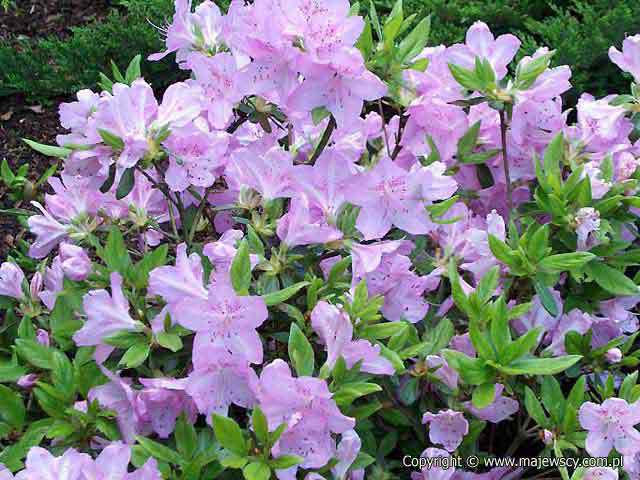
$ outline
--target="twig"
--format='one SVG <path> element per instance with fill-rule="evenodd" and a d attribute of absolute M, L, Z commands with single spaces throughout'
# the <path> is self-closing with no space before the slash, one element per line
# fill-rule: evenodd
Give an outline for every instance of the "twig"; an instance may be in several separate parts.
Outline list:
<path fill-rule="evenodd" d="M 502 152 L 503 160 L 503 164 L 506 186 L 506 197 L 508 212 L 511 217 L 511 213 L 513 204 L 512 199 L 512 186 L 511 184 L 509 167 L 507 151 L 506 134 L 507 126 L 505 118 L 505 114 L 504 110 L 499 110 L 500 125 L 501 133 Z"/>
<path fill-rule="evenodd" d="M 320 141 L 313 154 L 310 159 L 310 164 L 314 164 L 326 147 L 328 143 L 333 132 L 337 125 L 333 115 L 331 115 L 327 126 L 324 131 Z"/>

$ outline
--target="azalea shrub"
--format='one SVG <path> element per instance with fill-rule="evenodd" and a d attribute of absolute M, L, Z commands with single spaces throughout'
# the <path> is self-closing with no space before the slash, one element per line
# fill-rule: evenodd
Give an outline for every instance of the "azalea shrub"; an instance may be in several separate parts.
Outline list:
<path fill-rule="evenodd" d="M 0 479 L 113 480 L 192 479 L 303 480 L 474 479 L 561 478 L 565 480 L 640 479 L 640 387 L 637 383 L 640 248 L 638 242 L 640 127 L 640 34 L 609 51 L 611 61 L 634 80 L 629 91 L 596 98 L 584 92 L 574 112 L 563 110 L 562 95 L 572 87 L 570 66 L 553 66 L 553 51 L 543 48 L 515 63 L 520 41 L 510 33 L 495 37 L 484 22 L 473 23 L 463 44 L 427 47 L 431 19 L 404 15 L 400 0 L 382 24 L 373 7 L 365 20 L 347 0 L 234 0 L 225 15 L 209 0 L 192 9 L 190 0 L 177 0 L 173 19 L 163 30 L 167 49 L 148 58 L 152 62 L 172 54 L 189 79 L 169 86 L 158 101 L 150 83 L 140 77 L 140 56 L 125 70 L 101 76 L 101 92 L 79 90 L 76 101 L 60 105 L 61 132 L 54 146 L 25 141 L 40 153 L 60 158 L 59 174 L 49 177 L 47 192 L 30 191 L 33 208 L 8 210 L 27 226 L 32 236 L 20 240 L 0 268 L 0 448 Z M 503 457 L 557 460 L 546 468 L 490 462 Z M 1 177 L 21 187 L 28 179 L 4 166 Z"/>

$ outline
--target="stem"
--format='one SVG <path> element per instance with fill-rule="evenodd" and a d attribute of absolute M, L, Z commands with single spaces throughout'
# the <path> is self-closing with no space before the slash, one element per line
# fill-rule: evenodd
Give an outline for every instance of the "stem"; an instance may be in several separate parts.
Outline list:
<path fill-rule="evenodd" d="M 402 149 L 401 141 L 403 136 L 404 130 L 406 123 L 408 117 L 403 116 L 401 115 L 399 119 L 398 130 L 396 136 L 396 141 L 394 149 L 390 156 L 393 161 L 398 155 Z"/>
<path fill-rule="evenodd" d="M 562 450 L 561 449 L 558 445 L 556 440 L 554 440 L 554 446 L 553 448 L 556 458 L 563 458 Z M 563 480 L 570 480 L 570 478 L 567 470 L 566 467 L 562 466 L 559 469 L 562 479 Z"/>
<path fill-rule="evenodd" d="M 501 137 L 503 164 L 506 186 L 506 198 L 509 215 L 511 215 L 512 205 L 513 207 L 512 196 L 512 187 L 510 177 L 509 165 L 508 161 L 507 150 L 506 135 L 507 127 L 504 110 L 499 110 Z"/>
<path fill-rule="evenodd" d="M 326 147 L 328 143 L 333 132 L 337 125 L 333 115 L 331 115 L 327 126 L 324 131 L 320 141 L 314 152 L 310 159 L 310 164 L 314 164 Z"/>
<path fill-rule="evenodd" d="M 389 144 L 388 133 L 386 127 L 386 122 L 384 116 L 384 112 L 381 99 L 378 99 L 378 103 L 377 101 L 380 116 L 381 116 L 383 132 L 384 136 L 385 145 L 387 152 L 388 156 L 393 158 L 390 149 Z"/>
<path fill-rule="evenodd" d="M 191 246 L 200 218 L 205 207 L 207 202 L 208 195 L 210 192 L 211 186 L 205 190 L 205 191 L 201 198 L 200 203 L 196 212 L 189 232 L 187 238 L 187 245 Z"/>

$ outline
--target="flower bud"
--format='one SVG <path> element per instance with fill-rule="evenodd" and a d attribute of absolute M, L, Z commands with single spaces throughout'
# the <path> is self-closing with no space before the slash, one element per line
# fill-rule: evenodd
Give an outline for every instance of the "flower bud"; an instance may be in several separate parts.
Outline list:
<path fill-rule="evenodd" d="M 617 363 L 621 361 L 623 355 L 620 349 L 618 348 L 611 348 L 606 352 L 605 357 L 608 362 L 614 364 L 612 363 Z"/>
<path fill-rule="evenodd" d="M 542 439 L 544 444 L 546 445 L 550 445 L 553 443 L 554 439 L 554 434 L 550 431 L 546 429 L 542 432 Z"/>
<path fill-rule="evenodd" d="M 24 274 L 20 268 L 20 267 L 13 263 L 5 262 L 0 267 L 0 295 L 14 298 L 18 300 L 24 300 L 25 294 L 22 289 L 22 285 L 24 280 Z"/>
<path fill-rule="evenodd" d="M 17 385 L 22 388 L 27 389 L 31 389 L 35 385 L 39 378 L 37 374 L 31 373 L 32 374 L 27 374 L 20 377 L 17 381 Z"/>
<path fill-rule="evenodd" d="M 66 277 L 74 281 L 80 281 L 85 280 L 91 271 L 91 261 L 85 251 L 80 247 L 70 244 L 64 243 L 60 245 L 60 257 L 62 264 L 62 268 Z"/>
<path fill-rule="evenodd" d="M 44 346 L 49 347 L 50 345 L 50 340 L 48 332 L 42 329 L 38 329 L 36 333 L 36 339 L 38 343 Z"/>
<path fill-rule="evenodd" d="M 39 294 L 42 290 L 43 286 L 43 277 L 40 272 L 36 272 L 33 276 L 30 283 L 30 296 L 33 301 L 38 301 Z"/>

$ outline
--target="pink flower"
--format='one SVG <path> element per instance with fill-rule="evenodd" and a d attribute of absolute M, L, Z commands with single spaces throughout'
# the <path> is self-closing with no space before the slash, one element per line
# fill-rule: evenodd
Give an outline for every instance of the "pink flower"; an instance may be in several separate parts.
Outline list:
<path fill-rule="evenodd" d="M 175 13 L 172 23 L 165 30 L 167 51 L 150 55 L 148 59 L 154 61 L 160 60 L 170 53 L 177 52 L 176 59 L 178 63 L 183 63 L 191 51 L 195 50 L 205 54 L 209 54 L 215 51 L 222 38 L 224 27 L 224 21 L 218 6 L 213 2 L 208 0 L 203 2 L 196 8 L 195 12 L 191 12 L 192 0 L 175 0 Z"/>
<path fill-rule="evenodd" d="M 89 402 L 96 400 L 104 408 L 112 410 L 117 413 L 117 421 L 121 435 L 124 441 L 129 444 L 134 444 L 136 435 L 147 434 L 151 432 L 150 425 L 143 416 L 143 411 L 139 410 L 137 399 L 137 392 L 131 386 L 131 379 L 126 378 L 122 378 L 117 374 L 112 373 L 104 367 L 100 366 L 101 371 L 109 379 L 108 383 L 92 388 L 88 393 L 87 398 Z"/>
<path fill-rule="evenodd" d="M 338 463 L 332 468 L 332 473 L 337 480 L 341 480 L 346 479 L 347 472 L 348 470 L 355 460 L 361 448 L 361 440 L 355 430 L 349 430 L 342 433 L 340 442 L 337 447 L 336 458 L 338 459 Z"/>
<path fill-rule="evenodd" d="M 585 444 L 586 451 L 593 457 L 606 457 L 614 447 L 622 455 L 631 455 L 640 451 L 640 432 L 634 428 L 635 424 L 640 423 L 640 410 L 637 404 L 628 404 L 625 400 L 617 398 L 608 398 L 600 405 L 590 402 L 586 402 L 580 407 L 579 414 L 580 425 L 588 432 Z"/>
<path fill-rule="evenodd" d="M 258 381 L 258 377 L 243 356 L 231 354 L 224 348 L 212 345 L 206 345 L 200 348 L 198 357 L 194 357 L 194 370 L 188 377 L 186 391 L 193 399 L 200 413 L 204 414 L 210 423 L 213 413 L 226 416 L 230 405 L 234 404 L 246 408 L 251 408 L 255 402 L 254 387 Z"/>
<path fill-rule="evenodd" d="M 141 378 L 140 382 L 145 388 L 137 393 L 136 402 L 136 407 L 142 417 L 149 422 L 152 430 L 157 433 L 160 438 L 168 438 L 174 430 L 177 418 L 182 412 L 186 412 L 188 420 L 194 424 L 197 414 L 194 402 L 188 394 L 187 389 L 188 383 L 186 379 L 163 378 Z"/>
<path fill-rule="evenodd" d="M 233 152 L 229 173 L 240 185 L 252 188 L 260 193 L 266 200 L 291 196 L 292 157 L 277 146 L 264 153 L 259 153 L 248 148 L 239 149 Z"/>
<path fill-rule="evenodd" d="M 244 234 L 241 230 L 230 229 L 225 232 L 217 241 L 206 244 L 203 249 L 203 253 L 208 257 L 217 272 L 228 272 L 235 256 L 237 252 L 236 243 L 242 239 Z M 250 254 L 251 268 L 255 267 L 259 262 L 259 255 Z"/>
<path fill-rule="evenodd" d="M 445 167 L 444 163 L 436 162 L 427 167 L 416 165 L 409 171 L 404 170 L 389 158 L 385 156 L 369 171 L 359 175 L 355 180 L 360 187 L 348 193 L 348 199 L 353 203 L 362 207 L 355 226 L 363 233 L 366 240 L 381 238 L 394 226 L 414 235 L 429 233 L 434 227 L 427 214 L 425 207 L 434 201 L 450 197 L 457 189 L 457 184 L 453 178 L 444 175 Z"/>
<path fill-rule="evenodd" d="M 195 298 L 186 298 L 177 305 L 175 320 L 183 326 L 196 332 L 194 343 L 194 361 L 198 361 L 206 352 L 209 345 L 222 347 L 232 354 L 244 358 L 251 363 L 262 363 L 263 355 L 263 348 L 260 336 L 256 330 L 267 318 L 268 314 L 264 301 L 261 297 L 253 296 L 238 296 L 233 289 L 228 279 L 223 277 L 227 274 L 219 274 L 209 287 L 208 299 Z"/>
<path fill-rule="evenodd" d="M 464 417 L 463 413 L 448 409 L 435 414 L 427 412 L 423 415 L 422 423 L 426 424 L 430 424 L 429 433 L 429 437 L 432 442 L 437 444 L 441 444 L 447 451 L 452 452 L 458 447 L 469 430 L 468 422 Z"/>
<path fill-rule="evenodd" d="M 300 455 L 304 460 L 301 464 L 286 470 L 276 471 L 279 480 L 293 480 L 298 467 L 309 469 L 315 469 L 324 466 L 335 454 L 335 441 L 332 437 L 331 433 L 340 434 L 352 429 L 355 425 L 354 419 L 344 416 L 336 405 L 325 381 L 317 378 L 307 377 L 293 378 L 288 365 L 280 358 L 264 367 L 256 388 L 256 396 L 260 406 L 267 418 L 270 431 L 274 429 L 282 423 L 287 423 L 288 427 L 273 448 L 272 453 L 275 458 L 287 454 Z"/>
<path fill-rule="evenodd" d="M 464 405 L 473 415 L 482 420 L 488 421 L 492 423 L 498 423 L 508 418 L 519 410 L 519 405 L 518 401 L 508 397 L 503 396 L 504 386 L 501 384 L 495 384 L 495 394 L 493 402 L 489 405 L 481 409 L 477 409 L 471 402 L 465 402 Z"/>
<path fill-rule="evenodd" d="M 343 357 L 348 368 L 352 368 L 357 362 L 361 361 L 361 371 L 374 374 L 381 374 L 392 375 L 395 371 L 390 361 L 380 355 L 380 347 L 365 340 L 352 341 L 353 329 L 350 318 L 346 313 L 335 306 L 323 301 L 319 301 L 311 313 L 311 325 L 318 334 L 328 353 L 326 364 L 332 369 L 339 357 Z"/>
<path fill-rule="evenodd" d="M 328 224 L 322 213 L 323 212 L 313 211 L 306 196 L 300 195 L 291 199 L 291 205 L 289 211 L 277 221 L 277 233 L 279 238 L 289 247 L 319 243 L 326 243 L 340 239 L 343 235 L 341 231 L 336 227 Z"/>
<path fill-rule="evenodd" d="M 56 256 L 52 262 L 51 267 L 46 268 L 44 278 L 44 290 L 40 291 L 38 295 L 40 299 L 50 311 L 54 308 L 57 296 L 58 293 L 64 289 L 64 273 L 62 267 L 61 261 L 59 256 Z"/>
<path fill-rule="evenodd" d="M 437 464 L 427 466 L 420 471 L 422 472 L 411 472 L 411 480 L 450 480 L 456 471 L 454 467 L 444 468 L 441 467 Z M 444 450 L 437 448 L 428 448 L 421 454 L 421 458 L 429 459 L 432 458 L 441 458 L 445 459 L 450 457 L 450 453 Z"/>
<path fill-rule="evenodd" d="M 104 339 L 122 330 L 134 331 L 138 329 L 140 324 L 132 319 L 129 313 L 129 303 L 122 290 L 122 278 L 120 274 L 113 272 L 110 277 L 111 281 L 111 295 L 104 289 L 90 291 L 83 297 L 83 308 L 87 316 L 87 320 L 82 327 L 74 334 L 73 339 L 78 346 L 94 346 L 103 344 Z"/>
<path fill-rule="evenodd" d="M 169 305 L 174 306 L 186 298 L 207 299 L 207 291 L 203 285 L 203 280 L 204 273 L 200 256 L 194 252 L 187 257 L 187 248 L 185 243 L 177 245 L 175 266 L 164 266 L 153 269 L 149 276 L 149 282 L 148 293 L 152 296 L 156 295 L 162 297 Z"/>
<path fill-rule="evenodd" d="M 352 286 L 354 287 L 363 279 L 367 281 L 368 294 L 373 295 L 382 294 L 385 298 L 385 302 L 382 308 L 382 312 L 386 318 L 392 321 L 397 321 L 402 319 L 415 323 L 423 319 L 427 312 L 429 307 L 422 295 L 431 281 L 426 276 L 420 277 L 410 270 L 412 263 L 408 256 L 413 247 L 413 243 L 406 241 L 389 241 L 366 245 L 352 244 L 352 267 L 353 275 Z"/>
<path fill-rule="evenodd" d="M 495 38 L 486 24 L 477 20 L 468 30 L 466 36 L 466 43 L 455 45 L 449 49 L 449 54 L 451 62 L 469 69 L 473 69 L 476 57 L 488 59 L 493 68 L 499 80 L 507 74 L 507 65 L 511 62 L 520 46 L 520 41 L 514 36 L 510 34 L 501 35 Z"/>
<path fill-rule="evenodd" d="M 599 242 L 594 234 L 598 232 L 600 228 L 600 215 L 598 211 L 591 207 L 584 207 L 579 209 L 575 216 L 577 240 L 577 250 L 588 250 L 598 244 Z"/>
<path fill-rule="evenodd" d="M 25 299 L 25 294 L 23 290 L 23 284 L 25 277 L 21 268 L 16 264 L 8 262 L 4 262 L 0 267 L 0 296 L 6 296 L 21 300 Z"/>
<path fill-rule="evenodd" d="M 607 467 L 595 467 L 591 468 L 587 468 L 581 480 L 619 480 L 618 471 L 614 469 Z"/>
<path fill-rule="evenodd" d="M 622 52 L 611 46 L 609 50 L 609 56 L 612 62 L 616 64 L 618 67 L 632 75 L 637 83 L 640 83 L 640 34 L 627 37 L 623 42 L 623 48 Z"/>
<path fill-rule="evenodd" d="M 386 94 L 388 88 L 380 79 L 366 69 L 360 52 L 354 48 L 340 50 L 334 57 L 334 61 L 331 66 L 325 66 L 313 65 L 306 73 L 307 77 L 300 87 L 296 89 L 289 99 L 289 107 L 299 111 L 309 112 L 318 107 L 324 107 L 333 114 L 339 128 L 347 127 L 359 117 L 365 100 L 372 101 L 380 98 Z"/>
<path fill-rule="evenodd" d="M 20 472 L 15 476 L 16 480 L 41 480 L 45 479 L 68 480 L 84 480 L 84 471 L 91 467 L 92 460 L 90 456 L 84 453 L 80 453 L 73 449 L 68 449 L 61 457 L 55 457 L 49 452 L 43 448 L 39 447 L 32 447 L 29 451 L 25 463 L 25 469 Z"/>
<path fill-rule="evenodd" d="M 81 281 L 86 279 L 91 271 L 91 261 L 84 249 L 75 245 L 67 243 L 62 243 L 59 248 L 62 266 L 65 276 L 74 281 Z"/>

